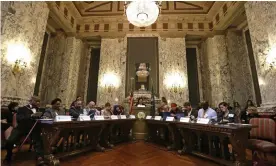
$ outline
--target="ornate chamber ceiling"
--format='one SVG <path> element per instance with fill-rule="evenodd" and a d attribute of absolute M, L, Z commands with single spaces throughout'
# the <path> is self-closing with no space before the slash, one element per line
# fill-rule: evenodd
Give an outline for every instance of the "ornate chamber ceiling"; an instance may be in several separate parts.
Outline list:
<path fill-rule="evenodd" d="M 124 1 L 102 1 L 104 2 L 96 1 L 87 1 L 83 2 L 79 1 L 74 1 L 74 5 L 80 14 L 80 15 L 84 17 L 95 16 L 119 16 L 123 15 L 124 11 Z M 173 1 L 168 2 L 164 1 L 161 5 L 162 5 L 161 14 L 167 15 L 170 14 L 208 14 L 208 13 L 213 6 L 215 2 L 210 1 L 204 2 L 194 1 L 177 1 L 173 2 Z"/>
<path fill-rule="evenodd" d="M 88 40 L 101 37 L 121 37 L 129 33 L 157 33 L 161 36 L 177 37 L 192 36 L 198 36 L 205 37 L 220 33 L 232 26 L 238 27 L 241 23 L 244 27 L 246 21 L 246 17 L 244 17 L 244 2 L 238 1 L 206 1 L 163 1 L 161 5 L 161 13 L 155 23 L 150 26 L 138 28 L 129 23 L 124 13 L 124 1 L 55 1 L 47 2 L 50 9 L 50 13 L 48 23 L 48 28 L 53 30 L 59 27 L 68 34 L 84 39 Z"/>

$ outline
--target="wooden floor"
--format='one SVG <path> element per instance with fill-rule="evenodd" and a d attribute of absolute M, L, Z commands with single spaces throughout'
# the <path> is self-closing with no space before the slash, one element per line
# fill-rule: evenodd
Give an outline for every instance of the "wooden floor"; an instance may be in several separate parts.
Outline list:
<path fill-rule="evenodd" d="M 138 166 L 142 165 L 157 166 L 178 166 L 182 165 L 189 166 L 215 166 L 218 165 L 210 161 L 206 160 L 190 155 L 180 156 L 174 152 L 169 152 L 155 145 L 143 142 L 132 143 L 124 144 L 117 146 L 112 150 L 103 153 L 99 152 L 90 152 L 76 156 L 74 156 L 61 160 L 61 166 Z M 16 154 L 13 164 L 15 166 L 31 166 L 35 165 L 33 153 L 29 152 L 21 152 Z M 5 151 L 2 149 L 1 154 L 2 160 L 5 155 Z"/>

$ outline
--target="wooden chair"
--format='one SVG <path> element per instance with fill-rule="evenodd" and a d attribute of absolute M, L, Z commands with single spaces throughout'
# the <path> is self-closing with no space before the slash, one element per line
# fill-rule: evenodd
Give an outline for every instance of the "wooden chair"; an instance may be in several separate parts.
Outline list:
<path fill-rule="evenodd" d="M 268 155 L 276 156 L 276 144 L 275 146 L 276 140 L 276 130 L 275 121 L 271 119 L 267 118 L 253 118 L 251 119 L 250 120 L 250 124 L 259 126 L 257 127 L 259 128 L 253 128 L 250 132 L 250 138 L 248 141 L 248 148 L 252 150 L 253 157 L 257 155 L 256 151 L 257 152 L 261 152 L 264 154 L 264 158 L 265 162 L 268 162 L 267 158 L 267 154 Z"/>

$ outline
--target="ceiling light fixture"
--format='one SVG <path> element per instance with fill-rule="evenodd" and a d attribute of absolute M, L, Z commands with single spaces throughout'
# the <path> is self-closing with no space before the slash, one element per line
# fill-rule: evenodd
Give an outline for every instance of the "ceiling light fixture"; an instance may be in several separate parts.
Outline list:
<path fill-rule="evenodd" d="M 146 27 L 154 23 L 157 19 L 161 10 L 161 0 L 160 2 L 148 0 L 134 0 L 136 1 L 126 2 L 125 3 L 125 13 L 129 22 L 135 26 L 140 27 Z"/>

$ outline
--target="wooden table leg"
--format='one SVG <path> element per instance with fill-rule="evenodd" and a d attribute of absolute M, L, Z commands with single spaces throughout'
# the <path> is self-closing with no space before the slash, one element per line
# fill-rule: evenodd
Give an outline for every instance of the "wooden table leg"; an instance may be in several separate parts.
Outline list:
<path fill-rule="evenodd" d="M 235 158 L 236 158 L 235 165 L 240 166 L 246 165 L 246 152 L 245 152 L 247 145 L 248 136 L 248 132 L 246 132 L 243 130 L 244 131 L 232 133 L 229 137 L 230 143 L 232 144 L 233 150 L 234 151 L 236 155 Z"/>
<path fill-rule="evenodd" d="M 53 166 L 57 166 L 59 165 L 59 161 L 52 153 L 52 148 L 51 143 L 55 142 L 54 138 L 55 139 L 58 138 L 59 132 L 56 130 L 48 129 L 44 128 L 43 130 L 42 128 L 42 136 L 44 152 L 44 162 L 49 165 Z"/>

